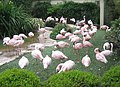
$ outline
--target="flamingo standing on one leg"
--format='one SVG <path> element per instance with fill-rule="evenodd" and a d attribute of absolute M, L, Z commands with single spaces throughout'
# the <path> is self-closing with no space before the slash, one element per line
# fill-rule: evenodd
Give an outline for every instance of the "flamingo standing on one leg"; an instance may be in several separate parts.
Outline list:
<path fill-rule="evenodd" d="M 90 53 L 89 52 L 89 47 L 92 47 L 94 45 L 92 44 L 88 41 L 87 42 L 83 36 L 83 47 L 87 48 L 86 49 L 86 54 Z"/>
<path fill-rule="evenodd" d="M 75 43 L 73 46 L 74 51 L 77 55 L 78 53 L 78 59 L 77 60 L 79 64 L 80 61 L 78 51 L 79 50 L 83 48 L 83 44 L 81 43 Z M 76 51 L 77 51 L 77 52 L 76 53 Z"/>

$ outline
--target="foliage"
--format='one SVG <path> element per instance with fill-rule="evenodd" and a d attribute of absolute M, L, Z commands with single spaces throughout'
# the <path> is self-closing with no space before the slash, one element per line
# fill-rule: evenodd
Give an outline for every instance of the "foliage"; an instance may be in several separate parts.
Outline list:
<path fill-rule="evenodd" d="M 51 40 L 52 39 L 56 39 L 56 35 L 60 33 L 60 29 L 61 31 L 64 27 L 65 30 L 68 30 L 68 26 L 65 24 L 60 24 L 56 25 L 53 29 L 51 34 L 50 35 Z"/>
<path fill-rule="evenodd" d="M 82 72 L 78 70 L 73 70 L 71 71 L 65 72 L 58 74 L 56 74 L 52 76 L 47 80 L 46 85 L 49 87 L 98 87 L 99 81 L 99 80 L 98 76 L 96 76 L 90 73 L 86 72 Z"/>
<path fill-rule="evenodd" d="M 105 73 L 101 79 L 102 87 L 120 87 L 120 66 L 116 66 L 111 68 L 109 69 L 111 70 L 109 70 Z"/>
<path fill-rule="evenodd" d="M 112 21 L 119 17 L 117 14 L 116 10 L 115 9 L 115 5 L 114 0 L 107 0 L 103 1 L 105 2 L 105 8 L 104 6 L 105 10 L 104 13 L 105 11 L 105 16 L 104 14 L 105 18 L 105 24 L 109 25 L 110 27 L 111 23 L 110 25 L 111 21 Z"/>
<path fill-rule="evenodd" d="M 63 5 L 59 4 L 54 6 L 54 5 L 50 8 L 48 10 L 48 14 L 54 16 L 58 17 L 59 19 L 61 16 L 66 17 L 69 19 L 74 17 L 74 18 L 78 20 L 82 19 L 84 15 L 89 19 L 90 19 L 96 23 L 99 23 L 98 19 L 99 21 L 99 7 L 94 3 L 81 3 L 69 2 L 65 2 Z"/>
<path fill-rule="evenodd" d="M 33 0 L 11 0 L 17 7 L 22 6 L 25 11 L 30 14 L 31 13 L 31 9 L 32 3 Z"/>
<path fill-rule="evenodd" d="M 14 69 L 16 68 L 8 70 L 7 70 L 1 73 L 0 74 L 0 87 L 40 87 L 40 80 L 38 76 L 37 76 L 32 72 L 22 69 Z"/>
<path fill-rule="evenodd" d="M 27 34 L 28 32 L 32 31 L 33 27 L 32 29 L 32 23 L 29 21 L 31 20 L 29 15 L 24 12 L 24 10 L 22 10 L 22 7 L 18 7 L 14 6 L 14 5 L 11 1 L 7 3 L 5 3 L 2 1 L 0 1 L 0 37 L 3 38 L 5 36 L 11 36 L 15 34 L 23 33 Z"/>
<path fill-rule="evenodd" d="M 33 25 L 34 29 L 38 29 L 38 24 L 40 24 L 40 27 L 44 27 L 45 25 L 45 24 L 42 19 L 38 18 L 32 18 L 32 21 L 31 21 Z"/>
<path fill-rule="evenodd" d="M 45 26 L 49 27 L 53 27 L 54 28 L 56 24 L 55 21 L 51 20 L 46 22 L 45 21 Z"/>
<path fill-rule="evenodd" d="M 32 10 L 32 13 L 33 17 L 37 18 L 41 18 L 45 19 L 48 15 L 47 14 L 47 9 L 52 5 L 48 2 L 38 2 L 33 6 Z"/>
<path fill-rule="evenodd" d="M 120 55 L 119 51 L 120 53 L 120 17 L 119 19 L 115 19 L 117 20 L 110 22 L 112 23 L 111 30 L 112 31 L 107 32 L 106 36 L 105 37 L 107 41 L 112 42 L 114 43 L 114 47 L 115 51 L 118 55 Z"/>

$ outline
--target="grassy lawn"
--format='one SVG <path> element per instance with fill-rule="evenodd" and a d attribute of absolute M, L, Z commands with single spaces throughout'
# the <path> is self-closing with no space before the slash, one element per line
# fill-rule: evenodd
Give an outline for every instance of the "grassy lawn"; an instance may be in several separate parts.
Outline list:
<path fill-rule="evenodd" d="M 71 47 L 63 49 L 63 52 L 66 56 L 68 56 L 69 59 L 74 60 L 76 64 L 74 69 L 80 70 L 83 71 L 91 72 L 98 75 L 98 76 L 102 76 L 109 68 L 113 66 L 120 65 L 120 61 L 117 56 L 114 55 L 107 57 L 108 62 L 109 63 L 105 64 L 96 60 L 94 50 L 94 48 L 98 47 L 102 50 L 103 50 L 102 46 L 105 41 L 104 39 L 105 31 L 102 31 L 100 30 L 95 34 L 94 39 L 93 38 L 90 42 L 94 45 L 89 51 L 89 55 L 91 59 L 91 63 L 89 67 L 87 67 L 87 68 L 82 65 L 81 61 L 82 57 L 86 55 L 85 49 L 83 49 L 79 51 L 79 55 L 75 55 L 74 51 L 72 47 L 72 43 L 71 46 Z M 56 74 L 55 70 L 56 66 L 62 61 L 52 59 L 52 64 L 47 68 L 49 69 L 45 70 L 43 68 L 42 62 L 41 64 L 39 60 L 36 61 L 36 60 L 32 58 L 31 53 L 28 53 L 23 56 L 25 56 L 29 59 L 30 63 L 25 69 L 27 69 L 31 71 L 36 72 L 36 74 L 40 77 L 41 81 L 45 81 L 49 77 L 52 75 Z M 21 68 L 18 66 L 18 62 L 21 57 L 9 63 L 2 66 L 0 66 L 0 72 L 1 72 L 7 69 L 17 68 Z M 51 57 L 52 50 L 56 50 L 55 49 L 54 47 L 46 47 L 44 51 L 43 52 L 43 56 L 47 55 L 46 54 L 50 56 Z M 80 63 L 77 63 L 77 58 L 80 58 Z M 66 40 L 64 40 L 68 42 L 70 41 Z M 62 49 L 60 49 L 61 50 L 62 52 Z"/>

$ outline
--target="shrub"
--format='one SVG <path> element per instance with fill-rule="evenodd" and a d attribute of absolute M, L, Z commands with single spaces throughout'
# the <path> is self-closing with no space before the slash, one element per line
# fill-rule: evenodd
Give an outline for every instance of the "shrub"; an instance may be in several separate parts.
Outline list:
<path fill-rule="evenodd" d="M 33 27 L 31 22 L 29 21 L 31 20 L 29 15 L 24 12 L 24 10 L 22 10 L 22 7 L 18 7 L 14 6 L 14 4 L 10 1 L 7 3 L 3 2 L 5 1 L 0 1 L 0 37 L 9 36 L 9 37 L 15 34 L 23 33 L 28 34 L 28 32 L 33 31 Z"/>
<path fill-rule="evenodd" d="M 101 80 L 102 87 L 120 87 L 120 66 L 115 66 L 117 67 L 113 67 L 104 74 Z"/>
<path fill-rule="evenodd" d="M 74 17 L 74 18 L 78 20 L 82 19 L 84 15 L 89 19 L 90 19 L 96 23 L 100 24 L 99 23 L 99 6 L 98 6 L 94 3 L 77 3 L 70 1 L 72 2 L 66 2 L 63 4 L 62 5 L 60 4 L 54 6 L 54 4 L 52 7 L 48 8 L 48 14 L 54 16 L 58 17 L 59 18 L 62 16 L 69 19 Z"/>
<path fill-rule="evenodd" d="M 105 36 L 105 39 L 109 42 L 113 42 L 114 43 L 114 47 L 115 51 L 118 55 L 120 55 L 119 51 L 120 53 L 120 17 L 119 19 L 115 19 L 117 20 L 110 22 L 112 23 L 111 30 L 112 31 L 107 32 Z"/>
<path fill-rule="evenodd" d="M 24 10 L 28 13 L 31 13 L 31 9 L 32 3 L 33 0 L 11 0 L 17 7 L 22 6 Z"/>
<path fill-rule="evenodd" d="M 52 39 L 56 39 L 56 35 L 60 33 L 60 29 L 61 31 L 64 27 L 65 30 L 68 30 L 69 29 L 67 25 L 65 24 L 57 24 L 53 29 L 51 34 L 50 35 L 51 40 Z"/>
<path fill-rule="evenodd" d="M 38 24 L 40 24 L 40 27 L 44 27 L 45 25 L 45 23 L 43 22 L 44 21 L 39 18 L 32 18 L 31 22 L 33 25 L 34 29 L 38 29 Z"/>
<path fill-rule="evenodd" d="M 7 70 L 1 73 L 0 74 L 0 87 L 40 87 L 40 79 L 37 77 L 39 76 L 37 76 L 32 72 L 22 69 L 10 69 L 12 70 Z"/>
<path fill-rule="evenodd" d="M 61 74 L 56 74 L 52 76 L 47 80 L 45 84 L 46 84 L 47 87 L 98 87 L 99 82 L 99 78 L 96 76 L 92 74 L 87 72 L 83 72 L 76 70 L 70 70 L 72 71 L 65 72 L 59 73 Z"/>
<path fill-rule="evenodd" d="M 53 27 L 54 28 L 56 24 L 55 21 L 51 20 L 46 22 L 45 21 L 45 26 L 49 27 Z"/>
<path fill-rule="evenodd" d="M 52 5 L 48 2 L 37 2 L 32 9 L 32 13 L 33 17 L 38 18 L 43 18 L 43 19 L 47 18 L 48 14 L 47 16 L 47 9 Z"/>

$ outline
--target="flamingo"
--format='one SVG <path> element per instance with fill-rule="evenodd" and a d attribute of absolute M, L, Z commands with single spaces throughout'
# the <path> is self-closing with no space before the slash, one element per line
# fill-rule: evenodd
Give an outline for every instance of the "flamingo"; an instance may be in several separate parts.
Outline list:
<path fill-rule="evenodd" d="M 47 30 L 44 28 L 40 28 L 40 24 L 38 24 L 38 32 L 40 32 L 43 36 L 44 38 L 44 35 Z"/>
<path fill-rule="evenodd" d="M 75 43 L 73 46 L 74 52 L 79 55 L 77 51 L 83 48 L 83 44 L 81 43 Z M 79 62 L 79 56 L 78 57 L 77 61 L 78 59 L 78 64 Z"/>
<path fill-rule="evenodd" d="M 71 70 L 75 65 L 75 62 L 71 60 L 69 60 L 65 62 L 62 66 L 59 72 L 57 73 L 59 73 Z"/>
<path fill-rule="evenodd" d="M 68 57 L 64 55 L 61 51 L 57 50 L 56 51 L 52 51 L 52 58 L 57 59 L 68 59 Z"/>
<path fill-rule="evenodd" d="M 62 41 L 58 41 L 60 42 L 54 42 L 54 46 L 58 48 L 62 48 L 69 47 L 71 45 L 69 43 Z"/>
<path fill-rule="evenodd" d="M 56 72 L 59 72 L 64 63 L 59 63 L 61 64 L 58 64 L 56 68 Z"/>
<path fill-rule="evenodd" d="M 70 21 L 72 21 L 74 24 L 76 22 L 75 19 L 76 18 L 71 18 Z"/>
<path fill-rule="evenodd" d="M 25 56 L 21 56 L 23 57 L 19 60 L 18 66 L 19 65 L 21 69 L 27 66 L 28 64 L 29 66 L 29 61 Z"/>
<path fill-rule="evenodd" d="M 50 64 L 51 64 L 52 60 L 47 54 L 44 59 L 43 57 L 43 61 L 42 61 L 44 69 L 47 69 Z"/>
<path fill-rule="evenodd" d="M 9 45 L 7 43 L 9 42 L 10 38 L 11 37 L 4 37 L 3 40 L 3 45 L 7 45 L 7 48 L 9 52 Z"/>
<path fill-rule="evenodd" d="M 45 49 L 45 45 L 40 43 L 36 44 L 35 45 L 35 49 L 42 51 Z"/>
<path fill-rule="evenodd" d="M 64 28 L 61 30 L 60 29 L 60 33 L 63 35 L 65 35 L 66 32 Z"/>
<path fill-rule="evenodd" d="M 32 51 L 31 54 L 33 57 L 33 58 L 38 59 L 41 61 L 43 60 L 43 58 L 42 54 L 40 50 L 35 49 L 35 50 Z"/>
<path fill-rule="evenodd" d="M 110 50 L 112 46 L 113 49 L 113 43 L 106 42 L 105 44 L 104 42 L 103 49 L 106 50 Z"/>
<path fill-rule="evenodd" d="M 99 48 L 95 48 L 94 51 L 96 54 L 96 58 L 99 62 L 100 61 L 104 63 L 107 63 L 108 62 L 105 56 L 100 52 Z"/>
<path fill-rule="evenodd" d="M 86 67 L 88 67 L 90 65 L 91 61 L 89 56 L 87 55 L 83 57 L 82 60 L 82 64 Z"/>
<path fill-rule="evenodd" d="M 34 35 L 34 33 L 33 32 L 29 32 L 28 35 L 29 37 L 33 37 Z"/>
<path fill-rule="evenodd" d="M 87 48 L 86 49 L 86 53 L 87 55 L 89 51 L 89 47 L 92 47 L 94 45 L 92 44 L 88 41 L 85 40 L 85 37 L 83 37 L 83 47 Z"/>
<path fill-rule="evenodd" d="M 18 35 L 22 38 L 27 38 L 27 36 L 26 35 L 21 33 L 21 34 Z"/>
<path fill-rule="evenodd" d="M 65 39 L 67 37 L 61 34 L 57 34 L 59 35 L 56 35 L 56 39 L 60 39 L 58 40 L 62 39 Z"/>
<path fill-rule="evenodd" d="M 111 49 L 109 50 L 105 50 L 101 52 L 103 55 L 108 56 L 112 54 L 113 52 L 113 44 L 111 44 Z"/>

